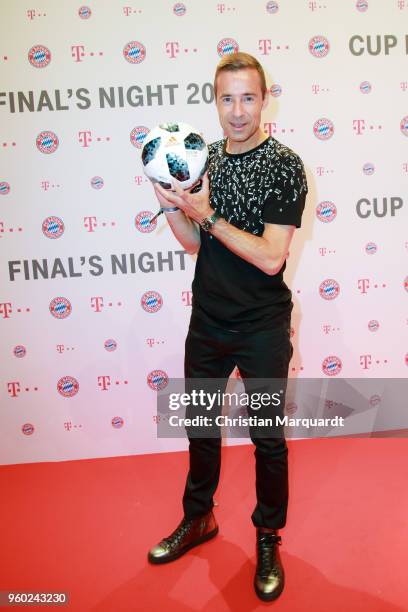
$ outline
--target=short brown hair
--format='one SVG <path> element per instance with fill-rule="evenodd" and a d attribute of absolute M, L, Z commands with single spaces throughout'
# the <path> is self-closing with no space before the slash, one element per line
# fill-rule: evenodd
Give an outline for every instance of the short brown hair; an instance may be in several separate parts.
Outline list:
<path fill-rule="evenodd" d="M 255 69 L 258 73 L 260 78 L 262 94 L 264 99 L 267 89 L 266 84 L 266 80 L 263 68 L 256 58 L 249 54 L 242 52 L 230 54 L 224 55 L 217 66 L 214 79 L 214 93 L 216 99 L 217 93 L 217 78 L 220 73 L 226 71 L 236 71 L 246 69 Z"/>

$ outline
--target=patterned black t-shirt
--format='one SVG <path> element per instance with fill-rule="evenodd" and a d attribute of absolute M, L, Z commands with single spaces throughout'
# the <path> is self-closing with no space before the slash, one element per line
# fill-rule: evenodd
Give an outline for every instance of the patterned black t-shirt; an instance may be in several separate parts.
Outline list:
<path fill-rule="evenodd" d="M 271 136 L 252 150 L 239 154 L 226 153 L 226 139 L 209 145 L 210 204 L 223 218 L 236 227 L 262 237 L 265 223 L 300 226 L 307 192 L 307 184 L 303 164 L 298 155 Z M 200 230 L 201 242 L 193 284 L 193 315 L 205 320 L 208 324 L 238 331 L 252 331 L 274 327 L 288 319 L 292 308 L 291 293 L 283 280 L 285 263 L 278 274 L 271 276 L 233 253 L 211 234 Z"/>

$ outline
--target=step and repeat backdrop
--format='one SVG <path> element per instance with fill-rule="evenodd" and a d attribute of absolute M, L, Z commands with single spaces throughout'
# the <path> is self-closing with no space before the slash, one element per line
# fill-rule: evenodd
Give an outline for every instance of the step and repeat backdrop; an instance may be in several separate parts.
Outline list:
<path fill-rule="evenodd" d="M 76 2 L 5 0 L 1 3 L 0 78 L 0 404 L 0 463 L 4 464 L 150 453 L 186 448 L 186 440 L 157 438 L 156 395 L 169 378 L 183 377 L 184 340 L 191 311 L 191 283 L 196 262 L 174 239 L 162 215 L 151 225 L 148 220 L 159 209 L 151 185 L 143 174 L 140 156 L 144 136 L 160 122 L 184 121 L 200 130 L 208 143 L 221 138 L 212 85 L 216 64 L 224 54 L 243 50 L 259 58 L 267 74 L 270 101 L 261 121 L 264 130 L 299 153 L 307 170 L 309 192 L 302 228 L 296 231 L 284 276 L 293 292 L 292 342 L 295 348 L 289 377 L 324 379 L 330 377 L 387 379 L 407 377 L 408 219 L 408 0 L 306 0 L 199 2 L 90 0 L 86 5 Z"/>

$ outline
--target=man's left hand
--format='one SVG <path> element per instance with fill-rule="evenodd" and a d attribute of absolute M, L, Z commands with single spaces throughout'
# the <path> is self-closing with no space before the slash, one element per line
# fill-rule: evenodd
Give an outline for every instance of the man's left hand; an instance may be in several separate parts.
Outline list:
<path fill-rule="evenodd" d="M 196 193 L 191 193 L 187 190 L 182 189 L 179 182 L 173 179 L 172 184 L 174 191 L 166 190 L 158 184 L 155 184 L 155 190 L 161 195 L 162 199 L 166 201 L 166 206 L 176 206 L 182 210 L 189 217 L 198 223 L 210 216 L 216 211 L 210 206 L 209 193 L 209 180 L 207 171 L 202 178 L 202 186 L 200 191 Z"/>

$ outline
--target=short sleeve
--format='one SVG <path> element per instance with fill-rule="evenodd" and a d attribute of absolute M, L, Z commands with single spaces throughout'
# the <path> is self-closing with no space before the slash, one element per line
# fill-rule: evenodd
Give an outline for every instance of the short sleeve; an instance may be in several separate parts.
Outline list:
<path fill-rule="evenodd" d="M 284 225 L 293 225 L 298 228 L 301 227 L 301 221 L 308 189 L 304 167 L 300 157 L 291 151 L 283 157 L 279 171 L 278 170 L 272 191 L 267 197 L 264 203 L 263 214 L 263 222 Z"/>

